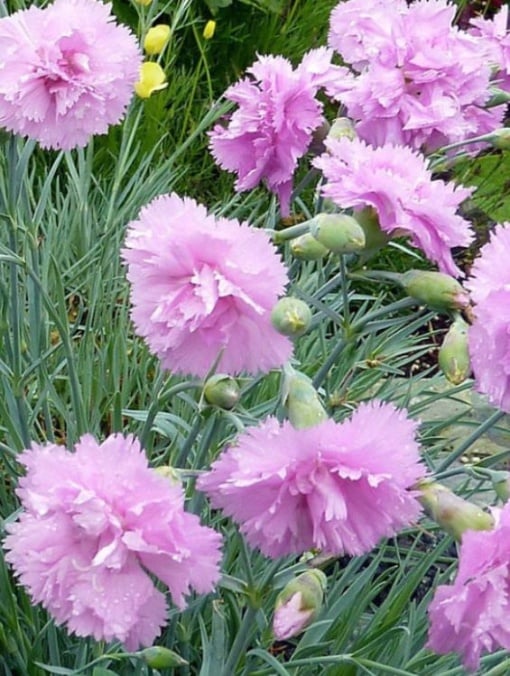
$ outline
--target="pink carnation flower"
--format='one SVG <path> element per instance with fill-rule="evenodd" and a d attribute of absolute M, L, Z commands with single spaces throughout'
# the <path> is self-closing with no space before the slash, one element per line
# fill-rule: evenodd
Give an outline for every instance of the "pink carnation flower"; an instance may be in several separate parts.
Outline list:
<path fill-rule="evenodd" d="M 490 20 L 480 17 L 471 20 L 472 29 L 468 32 L 479 39 L 481 48 L 486 50 L 487 57 L 487 61 L 498 69 L 493 77 L 494 84 L 510 93 L 510 32 L 508 29 L 508 23 L 509 7 L 505 6 Z"/>
<path fill-rule="evenodd" d="M 474 311 L 476 318 L 468 332 L 471 362 L 478 391 L 487 395 L 491 404 L 510 413 L 510 270 L 508 266 L 508 258 L 510 254 L 510 222 L 496 226 L 489 243 L 482 247 L 479 258 L 475 262 L 471 271 L 472 276 L 466 284 L 476 305 Z"/>
<path fill-rule="evenodd" d="M 343 138 L 325 140 L 328 151 L 314 160 L 314 165 L 322 170 L 328 182 L 322 186 L 322 194 L 330 198 L 342 208 L 360 209 L 366 206 L 373 206 L 377 212 L 381 229 L 390 235 L 408 235 L 415 246 L 421 248 L 430 259 L 438 264 L 441 271 L 456 276 L 462 274 L 452 258 L 451 247 L 468 246 L 472 238 L 469 223 L 455 212 L 461 202 L 471 194 L 472 188 L 460 188 L 440 180 L 433 180 L 424 157 L 407 147 L 390 145 L 374 148 L 357 139 L 353 140 Z"/>
<path fill-rule="evenodd" d="M 237 221 L 208 215 L 206 209 L 191 199 L 172 194 L 158 197 L 142 210 L 139 219 L 130 224 L 122 255 L 128 266 L 128 278 L 131 284 L 132 317 L 137 333 L 145 338 L 149 347 L 161 360 L 164 367 L 177 373 L 205 376 L 221 353 L 220 367 L 222 372 L 233 375 L 245 371 L 250 373 L 265 372 L 286 362 L 292 351 L 292 343 L 272 327 L 270 317 L 271 310 L 288 281 L 286 269 L 266 232 Z"/>
<path fill-rule="evenodd" d="M 3 546 L 9 551 L 6 558 L 12 565 L 21 583 L 28 588 L 34 602 L 43 604 L 59 624 L 66 623 L 70 631 L 80 636 L 92 636 L 97 640 L 120 640 L 130 649 L 152 644 L 166 620 L 165 596 L 156 589 L 148 573 L 154 574 L 168 586 L 174 602 L 182 609 L 185 605 L 184 596 L 193 588 L 200 593 L 210 592 L 219 578 L 220 536 L 211 529 L 200 525 L 198 517 L 183 511 L 184 497 L 181 487 L 151 470 L 138 441 L 132 437 L 112 435 L 99 445 L 91 435 L 85 435 L 76 446 L 74 454 L 55 444 L 35 445 L 20 456 L 20 461 L 27 469 L 26 477 L 20 479 L 17 493 L 24 509 L 16 522 L 7 526 L 8 533 Z"/>
<path fill-rule="evenodd" d="M 400 54 L 406 46 L 404 34 L 402 17 L 407 11 L 407 5 L 405 0 L 351 0 L 340 2 L 333 10 L 330 17 L 330 29 L 328 37 L 328 45 L 340 54 L 343 60 L 359 72 L 376 60 L 380 63 L 392 66 L 400 61 Z"/>
<path fill-rule="evenodd" d="M 218 164 L 226 170 L 237 173 L 236 190 L 241 191 L 252 189 L 264 180 L 270 190 L 278 196 L 283 215 L 288 215 L 294 173 L 299 159 L 307 152 L 312 140 L 312 134 L 324 121 L 321 104 L 315 97 L 321 87 L 328 87 L 347 70 L 331 65 L 332 50 L 321 48 L 309 52 L 295 70 L 287 59 L 279 56 L 261 56 L 248 70 L 249 76 L 227 89 L 224 96 L 239 106 L 229 118 L 227 126 L 217 124 L 209 135 L 211 152 Z"/>
<path fill-rule="evenodd" d="M 133 86 L 138 77 L 141 54 L 135 38 L 127 28 L 116 24 L 111 13 L 111 6 L 97 0 L 57 0 L 45 9 L 31 7 L 0 20 L 0 125 L 8 130 L 37 140 L 43 147 L 67 150 L 77 146 L 84 146 L 92 135 L 105 133 L 110 125 L 120 121 L 133 94 Z"/>
<path fill-rule="evenodd" d="M 480 663 L 480 657 L 483 652 L 492 652 L 499 648 L 510 650 L 510 502 L 500 511 L 496 527 L 490 531 L 466 531 L 463 535 L 459 558 L 459 567 L 454 584 L 439 586 L 429 607 L 430 628 L 428 646 L 437 653 L 443 654 L 453 651 L 460 653 L 466 669 L 476 671 Z"/>
<path fill-rule="evenodd" d="M 418 0 L 407 7 L 405 3 L 396 3 L 394 8 L 388 0 L 380 0 L 375 4 L 370 0 L 350 0 L 339 5 L 331 15 L 330 45 L 338 49 L 346 60 L 354 59 L 353 67 L 361 71 L 359 76 L 340 82 L 336 95 L 347 108 L 349 116 L 357 121 L 356 129 L 360 137 L 373 145 L 392 143 L 430 151 L 446 144 L 490 132 L 500 126 L 506 106 L 483 109 L 490 96 L 491 71 L 486 48 L 482 41 L 452 26 L 456 6 L 443 0 Z"/>
<path fill-rule="evenodd" d="M 414 436 L 417 425 L 391 404 L 375 402 L 361 405 L 349 420 L 340 424 L 328 419 L 316 426 L 297 430 L 285 421 L 282 426 L 272 417 L 241 435 L 234 446 L 226 450 L 213 464 L 211 470 L 199 479 L 197 487 L 209 496 L 214 507 L 221 508 L 239 524 L 250 545 L 275 558 L 291 554 L 300 554 L 312 548 L 321 549 L 329 553 L 359 555 L 371 550 L 382 537 L 394 535 L 417 518 L 421 509 L 413 491 L 408 489 L 426 474 Z"/>

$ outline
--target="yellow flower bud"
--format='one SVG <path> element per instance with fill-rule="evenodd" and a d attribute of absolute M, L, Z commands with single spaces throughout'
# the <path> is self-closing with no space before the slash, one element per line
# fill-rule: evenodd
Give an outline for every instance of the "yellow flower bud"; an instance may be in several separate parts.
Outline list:
<path fill-rule="evenodd" d="M 135 0 L 136 3 L 141 5 L 143 6 L 147 6 L 151 4 L 152 0 Z"/>
<path fill-rule="evenodd" d="M 204 39 L 209 40 L 213 38 L 215 32 L 216 26 L 216 21 L 212 20 L 209 20 L 206 24 L 203 31 L 203 35 Z"/>
<path fill-rule="evenodd" d="M 149 29 L 145 37 L 143 45 L 146 53 L 150 55 L 157 55 L 161 53 L 170 39 L 171 33 L 170 26 L 163 24 L 159 24 Z"/>
<path fill-rule="evenodd" d="M 166 76 L 160 65 L 154 62 L 145 62 L 141 65 L 140 72 L 140 77 L 139 81 L 135 83 L 135 91 L 140 98 L 148 98 L 155 92 L 164 89 L 167 85 L 166 80 Z"/>

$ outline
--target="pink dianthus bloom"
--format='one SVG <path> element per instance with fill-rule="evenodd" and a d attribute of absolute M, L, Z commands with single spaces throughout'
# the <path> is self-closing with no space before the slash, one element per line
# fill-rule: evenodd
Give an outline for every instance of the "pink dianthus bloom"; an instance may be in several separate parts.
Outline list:
<path fill-rule="evenodd" d="M 164 594 L 156 589 L 148 573 L 154 574 L 168 586 L 174 603 L 181 608 L 185 607 L 184 595 L 194 589 L 200 593 L 210 592 L 220 576 L 219 566 L 221 538 L 215 531 L 201 525 L 197 516 L 184 512 L 184 496 L 182 488 L 148 467 L 147 459 L 137 439 L 113 434 L 100 444 L 91 435 L 84 435 L 76 446 L 74 454 L 55 444 L 35 445 L 21 454 L 20 462 L 28 469 L 17 490 L 23 509 L 17 521 L 7 526 L 8 534 L 3 544 L 8 551 L 7 557 L 22 585 L 27 587 L 34 602 L 43 604 L 59 624 L 66 623 L 69 630 L 80 636 L 92 636 L 97 640 L 119 640 L 130 649 L 151 645 L 165 623 L 167 610 Z"/>
<path fill-rule="evenodd" d="M 205 376 L 221 353 L 219 368 L 229 374 L 266 372 L 285 363 L 293 351 L 291 341 L 277 332 L 271 324 L 270 313 L 288 281 L 286 268 L 266 232 L 237 221 L 211 216 L 203 206 L 191 199 L 172 194 L 158 197 L 142 210 L 138 220 L 130 223 L 122 256 L 128 267 L 128 278 L 131 284 L 132 317 L 137 333 L 145 338 L 151 351 L 161 359 L 163 367 L 177 373 Z"/>
<path fill-rule="evenodd" d="M 475 304 L 475 319 L 468 331 L 470 358 L 475 377 L 475 383 L 478 391 L 488 396 L 490 404 L 510 413 L 510 269 L 508 265 L 508 259 L 510 255 L 510 223 L 504 223 L 497 226 L 492 235 L 489 243 L 483 246 L 471 270 L 471 276 L 466 285 Z"/>
<path fill-rule="evenodd" d="M 339 3 L 333 10 L 330 16 L 330 29 L 328 37 L 328 45 L 339 53 L 344 61 L 349 64 L 358 72 L 362 70 L 375 60 L 383 64 L 388 64 L 392 66 L 399 61 L 400 50 L 405 48 L 402 17 L 407 11 L 407 5 L 405 0 L 351 0 Z"/>
<path fill-rule="evenodd" d="M 404 2 L 391 7 L 387 0 L 380 0 L 375 6 L 375 15 L 370 17 L 373 2 L 366 0 L 350 0 L 339 5 L 331 15 L 330 45 L 339 49 L 346 60 L 354 59 L 354 68 L 361 71 L 359 75 L 341 82 L 335 95 L 347 108 L 349 116 L 356 121 L 359 136 L 374 146 L 392 143 L 430 151 L 446 144 L 487 133 L 501 126 L 505 106 L 483 109 L 490 97 L 491 73 L 486 44 L 452 25 L 455 14 L 455 5 L 444 0 L 418 0 L 407 7 Z"/>
<path fill-rule="evenodd" d="M 430 625 L 428 647 L 437 653 L 443 654 L 453 651 L 461 654 L 465 668 L 473 672 L 479 668 L 481 653 L 492 652 L 499 648 L 510 650 L 510 502 L 499 512 L 495 529 L 488 531 L 464 531 L 459 556 L 459 568 L 453 584 L 439 586 L 429 607 Z"/>
<path fill-rule="evenodd" d="M 116 24 L 109 5 L 97 0 L 56 0 L 53 4 L 45 8 L 31 7 L 0 19 L 0 125 L 8 130 L 36 140 L 45 148 L 68 149 L 85 146 L 92 135 L 105 133 L 110 125 L 120 121 L 133 94 L 133 87 L 138 77 L 141 55 L 136 39 L 127 28 Z"/>
<path fill-rule="evenodd" d="M 316 426 L 297 430 L 285 421 L 282 426 L 275 418 L 270 418 L 258 426 L 249 429 L 213 463 L 211 470 L 199 479 L 197 487 L 208 495 L 214 507 L 223 509 L 238 524 L 250 545 L 275 558 L 291 554 L 300 554 L 312 548 L 321 549 L 328 553 L 358 555 L 368 552 L 384 537 L 390 537 L 413 522 L 420 514 L 421 508 L 411 488 L 425 473 L 415 436 L 417 424 L 389 403 L 374 402 L 361 405 L 348 421 L 339 424 L 332 420 L 325 421 Z"/>
<path fill-rule="evenodd" d="M 496 72 L 493 76 L 494 85 L 510 93 L 510 32 L 507 27 L 508 23 L 509 10 L 508 6 L 504 6 L 491 20 L 479 17 L 470 20 L 472 27 L 470 34 L 478 38 L 482 48 L 486 49 L 488 62 L 496 68 Z"/>
<path fill-rule="evenodd" d="M 423 250 L 427 257 L 438 264 L 441 271 L 454 276 L 462 274 L 452 258 L 451 247 L 470 245 L 472 237 L 469 222 L 455 213 L 460 203 L 472 193 L 472 189 L 456 187 L 453 183 L 446 183 L 440 180 L 433 180 L 423 156 L 407 147 L 390 145 L 374 148 L 357 139 L 326 139 L 327 152 L 314 160 L 313 164 L 323 172 L 327 182 L 320 188 L 323 195 L 330 198 L 342 208 L 360 209 L 371 205 L 377 212 L 381 229 L 392 236 L 405 235 L 410 237 L 413 244 Z"/>
<path fill-rule="evenodd" d="M 308 52 L 295 70 L 289 61 L 279 56 L 261 56 L 247 71 L 250 77 L 243 79 L 226 90 L 224 97 L 237 104 L 239 108 L 230 115 L 226 126 L 219 124 L 209 133 L 211 153 L 222 168 L 237 174 L 236 191 L 250 190 L 264 180 L 269 189 L 278 196 L 283 216 L 288 215 L 294 174 L 299 159 L 307 152 L 312 140 L 312 134 L 323 124 L 322 105 L 315 97 L 321 87 L 327 88 L 348 70 L 331 65 L 332 50 L 321 48 Z"/>

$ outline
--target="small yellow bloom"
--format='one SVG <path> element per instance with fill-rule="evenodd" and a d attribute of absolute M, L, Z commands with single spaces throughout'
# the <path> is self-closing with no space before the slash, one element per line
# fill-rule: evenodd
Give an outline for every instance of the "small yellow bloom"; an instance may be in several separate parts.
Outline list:
<path fill-rule="evenodd" d="M 213 37 L 215 32 L 216 26 L 216 21 L 212 20 L 209 20 L 206 24 L 204 28 L 203 35 L 204 39 L 209 40 Z"/>
<path fill-rule="evenodd" d="M 165 73 L 159 64 L 152 62 L 145 62 L 141 65 L 140 72 L 140 80 L 134 84 L 135 91 L 140 98 L 149 98 L 152 93 L 163 89 L 167 86 Z"/>
<path fill-rule="evenodd" d="M 170 39 L 171 33 L 170 25 L 160 24 L 149 29 L 145 37 L 143 45 L 146 53 L 150 55 L 157 55 L 161 53 Z"/>
<path fill-rule="evenodd" d="M 147 6 L 151 4 L 152 0 L 135 0 L 136 3 L 141 5 L 143 6 Z"/>

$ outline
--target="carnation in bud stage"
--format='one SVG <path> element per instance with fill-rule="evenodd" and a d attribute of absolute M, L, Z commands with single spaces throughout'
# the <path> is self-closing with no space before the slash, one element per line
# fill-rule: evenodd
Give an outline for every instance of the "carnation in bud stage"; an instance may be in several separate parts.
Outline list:
<path fill-rule="evenodd" d="M 329 250 L 319 242 L 310 233 L 306 233 L 291 240 L 290 245 L 290 250 L 293 256 L 301 260 L 319 260 L 325 257 L 329 252 Z"/>
<path fill-rule="evenodd" d="M 311 310 L 305 302 L 297 298 L 289 297 L 282 297 L 276 304 L 271 313 L 271 321 L 273 326 L 279 333 L 292 338 L 296 338 L 301 336 L 307 332 L 311 324 L 312 318 Z"/>
<path fill-rule="evenodd" d="M 327 584 L 326 574 L 317 569 L 312 569 L 301 574 L 287 584 L 277 597 L 273 621 L 273 632 L 277 640 L 285 640 L 303 632 L 316 618 L 321 609 Z"/>
<path fill-rule="evenodd" d="M 446 311 L 461 310 L 465 308 L 469 305 L 469 296 L 467 292 L 457 280 L 445 274 L 432 271 L 410 270 L 399 276 L 399 280 L 408 295 L 422 303 L 426 304 L 431 309 L 439 311 Z"/>
<path fill-rule="evenodd" d="M 490 530 L 494 524 L 494 518 L 487 512 L 483 511 L 480 507 L 461 498 L 446 487 L 436 482 L 426 482 L 419 484 L 418 489 L 420 493 L 419 500 L 429 516 L 454 538 L 460 541 L 467 530 Z"/>
<path fill-rule="evenodd" d="M 461 384 L 470 374 L 471 368 L 468 345 L 468 324 L 459 316 L 457 316 L 448 331 L 444 338 L 438 353 L 438 362 L 441 370 L 449 382 L 455 385 Z"/>
<path fill-rule="evenodd" d="M 327 420 L 327 414 L 322 404 L 319 396 L 311 380 L 305 375 L 295 370 L 288 364 L 283 368 L 282 398 L 289 420 L 295 429 L 300 429 L 316 425 L 323 421 Z"/>
<path fill-rule="evenodd" d="M 236 406 L 240 398 L 240 388 L 235 379 L 228 375 L 222 374 L 215 374 L 208 378 L 204 386 L 204 398 L 210 404 L 226 410 L 230 410 Z"/>
<path fill-rule="evenodd" d="M 351 216 L 344 214 L 335 214 L 321 213 L 314 217 L 310 222 L 310 233 L 321 244 L 334 253 L 341 254 L 359 253 L 365 247 L 365 235 L 363 230 L 359 223 Z"/>

